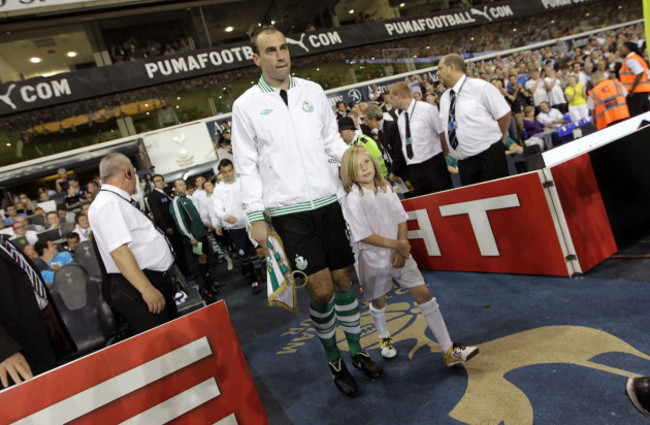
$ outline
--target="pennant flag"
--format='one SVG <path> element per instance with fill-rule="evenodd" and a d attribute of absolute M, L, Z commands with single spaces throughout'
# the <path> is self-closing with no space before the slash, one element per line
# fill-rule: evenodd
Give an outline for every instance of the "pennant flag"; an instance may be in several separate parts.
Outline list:
<path fill-rule="evenodd" d="M 267 274 L 267 284 L 268 304 L 271 306 L 279 306 L 293 312 L 297 312 L 296 293 L 296 287 L 289 262 L 288 261 L 279 235 L 273 230 L 269 229 L 269 234 L 267 244 L 270 255 L 266 256 Z"/>

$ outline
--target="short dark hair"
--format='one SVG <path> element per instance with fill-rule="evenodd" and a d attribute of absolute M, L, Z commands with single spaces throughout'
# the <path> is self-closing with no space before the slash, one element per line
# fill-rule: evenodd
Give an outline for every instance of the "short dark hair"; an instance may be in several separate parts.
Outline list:
<path fill-rule="evenodd" d="M 158 177 L 160 177 L 164 182 L 164 178 L 163 176 L 159 174 L 155 174 L 154 176 L 153 174 L 152 181 L 156 179 Z"/>
<path fill-rule="evenodd" d="M 78 224 L 80 218 L 83 216 L 87 217 L 87 214 L 81 213 L 77 213 L 75 217 L 75 223 Z"/>
<path fill-rule="evenodd" d="M 266 32 L 270 33 L 279 32 L 281 33 L 281 31 L 275 27 L 271 25 L 263 25 L 263 26 L 256 28 L 251 37 L 251 47 L 254 53 L 259 55 L 260 53 L 257 44 L 257 40 L 260 34 Z"/>
<path fill-rule="evenodd" d="M 218 168 L 220 170 L 228 166 L 233 166 L 233 164 L 231 160 L 227 158 L 226 158 L 221 161 L 220 162 Z"/>
<path fill-rule="evenodd" d="M 66 239 L 75 239 L 80 240 L 80 237 L 78 233 L 74 232 L 71 232 L 66 235 Z"/>
<path fill-rule="evenodd" d="M 338 108 L 339 105 L 341 104 L 345 105 L 345 103 L 341 100 L 340 100 L 336 102 L 335 106 Z"/>
<path fill-rule="evenodd" d="M 56 205 L 56 209 L 57 211 L 61 210 L 62 211 L 67 211 L 67 209 L 65 205 L 66 204 L 60 203 Z"/>
<path fill-rule="evenodd" d="M 42 240 L 37 241 L 34 245 L 34 249 L 40 258 L 43 255 L 44 251 L 48 246 L 48 242 L 52 240 L 48 239 L 40 241 Z"/>

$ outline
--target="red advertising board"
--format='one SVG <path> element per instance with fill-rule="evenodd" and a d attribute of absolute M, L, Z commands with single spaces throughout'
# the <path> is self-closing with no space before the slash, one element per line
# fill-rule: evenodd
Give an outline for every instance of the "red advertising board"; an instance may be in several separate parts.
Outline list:
<path fill-rule="evenodd" d="M 421 268 L 445 270 L 567 276 L 569 272 L 567 268 L 555 223 L 540 178 L 540 172 L 533 172 L 411 199 L 404 200 L 403 204 L 412 219 L 408 224 L 412 253 Z"/>
<path fill-rule="evenodd" d="M 562 209 L 582 272 L 585 272 L 612 255 L 618 250 L 589 155 L 584 154 L 575 158 L 552 167 L 551 171 Z"/>
<path fill-rule="evenodd" d="M 0 424 L 16 423 L 21 424 L 186 424 L 255 425 L 268 423 L 226 309 L 225 303 L 221 301 L 205 308 L 65 365 L 0 393 Z"/>

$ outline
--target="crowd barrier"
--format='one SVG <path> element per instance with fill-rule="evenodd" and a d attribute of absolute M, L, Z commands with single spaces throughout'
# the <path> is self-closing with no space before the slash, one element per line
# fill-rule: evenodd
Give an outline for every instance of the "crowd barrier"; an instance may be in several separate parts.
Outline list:
<path fill-rule="evenodd" d="M 650 112 L 544 153 L 544 168 L 518 175 L 405 200 L 403 204 L 409 215 L 409 236 L 414 257 L 422 268 L 463 271 L 568 276 L 586 272 L 622 248 L 644 236 L 650 231 L 650 174 L 647 164 L 650 159 L 650 147 L 647 142 L 650 132 Z"/>
<path fill-rule="evenodd" d="M 38 376 L 20 385 L 0 392 L 0 424 L 43 424 L 54 425 L 70 423 L 79 424 L 163 424 L 182 417 L 182 423 L 226 425 L 264 425 L 268 423 L 224 303 L 222 301 Z"/>

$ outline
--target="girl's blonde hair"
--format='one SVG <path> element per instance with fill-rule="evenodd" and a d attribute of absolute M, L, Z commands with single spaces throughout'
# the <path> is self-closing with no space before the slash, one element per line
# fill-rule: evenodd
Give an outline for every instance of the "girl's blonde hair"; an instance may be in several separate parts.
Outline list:
<path fill-rule="evenodd" d="M 376 162 L 368 150 L 364 146 L 351 145 L 346 151 L 343 156 L 340 172 L 344 188 L 347 194 L 351 191 L 353 184 L 357 184 L 360 188 L 362 187 L 355 182 L 355 171 L 364 155 L 368 155 L 372 161 L 375 171 L 375 175 L 373 181 L 376 187 L 381 188 L 383 185 L 383 178 Z"/>

